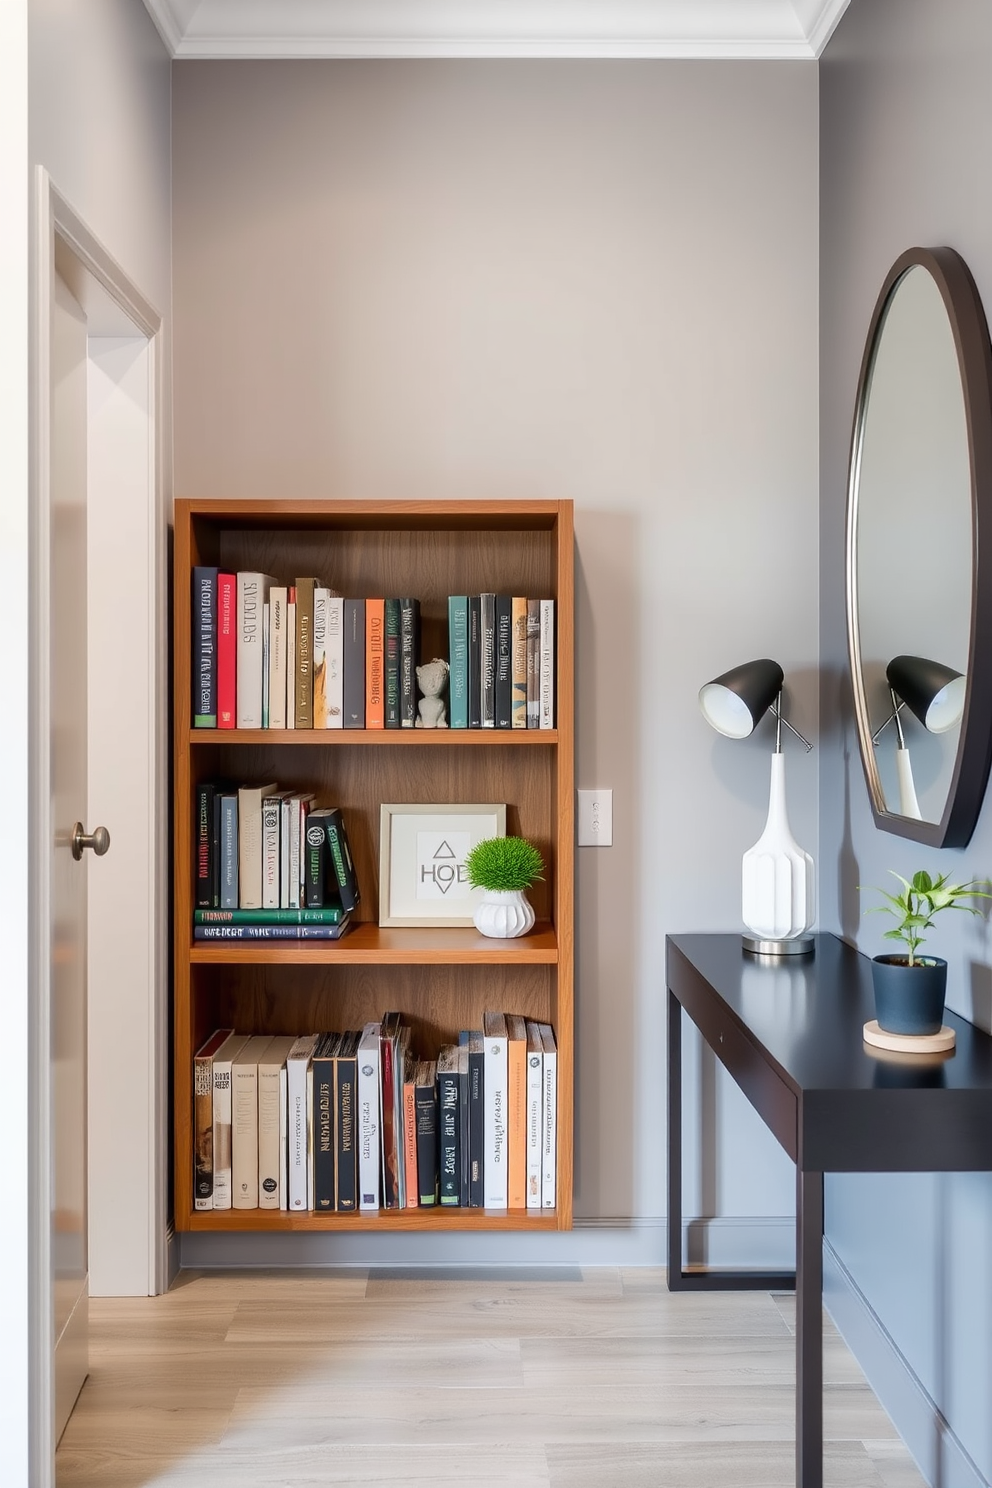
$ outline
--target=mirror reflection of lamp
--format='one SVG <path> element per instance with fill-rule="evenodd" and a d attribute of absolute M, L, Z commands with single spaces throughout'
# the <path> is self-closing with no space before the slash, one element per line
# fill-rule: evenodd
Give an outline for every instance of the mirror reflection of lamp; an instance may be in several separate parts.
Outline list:
<path fill-rule="evenodd" d="M 781 744 L 783 724 L 810 750 L 812 746 L 785 718 L 782 711 L 783 670 L 779 664 L 766 658 L 744 664 L 705 684 L 698 695 L 701 709 L 711 726 L 726 737 L 737 739 L 749 736 L 770 707 L 776 719 L 775 751 L 772 756 L 769 807 L 765 828 L 757 843 L 742 858 L 742 919 L 752 934 L 742 938 L 745 950 L 764 955 L 806 954 L 813 950 L 813 938 L 808 932 L 814 920 L 814 870 L 812 857 L 796 842 L 789 825 L 785 797 L 785 759 Z"/>
<path fill-rule="evenodd" d="M 871 738 L 873 745 L 877 745 L 880 735 L 890 722 L 895 722 L 897 734 L 896 763 L 901 815 L 922 821 L 922 813 L 917 799 L 909 750 L 905 740 L 900 712 L 906 706 L 930 733 L 938 735 L 948 732 L 960 722 L 963 713 L 967 677 L 942 664 L 919 656 L 901 655 L 891 660 L 885 670 L 893 711 Z"/>

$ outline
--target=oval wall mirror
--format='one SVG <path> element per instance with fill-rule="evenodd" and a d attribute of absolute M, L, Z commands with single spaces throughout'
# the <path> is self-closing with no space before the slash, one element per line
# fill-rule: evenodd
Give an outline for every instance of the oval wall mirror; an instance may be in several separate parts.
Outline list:
<path fill-rule="evenodd" d="M 872 317 L 858 387 L 849 475 L 846 576 L 849 649 L 860 750 L 876 826 L 934 846 L 964 846 L 972 835 L 985 792 L 992 753 L 992 567 L 981 546 L 992 541 L 992 356 L 983 306 L 967 266 L 953 249 L 915 249 L 901 255 L 886 278 Z"/>

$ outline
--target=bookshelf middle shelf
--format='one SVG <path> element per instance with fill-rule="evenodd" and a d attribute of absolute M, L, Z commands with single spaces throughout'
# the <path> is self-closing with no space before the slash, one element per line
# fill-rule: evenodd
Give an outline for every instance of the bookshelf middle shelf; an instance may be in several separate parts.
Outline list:
<path fill-rule="evenodd" d="M 495 940 L 482 936 L 473 928 L 384 928 L 368 921 L 355 923 L 339 942 L 248 941 L 201 943 L 190 946 L 189 958 L 192 964 L 249 965 L 253 964 L 346 965 L 557 965 L 559 958 L 558 938 L 552 924 L 539 922 L 527 936 L 516 940 Z"/>

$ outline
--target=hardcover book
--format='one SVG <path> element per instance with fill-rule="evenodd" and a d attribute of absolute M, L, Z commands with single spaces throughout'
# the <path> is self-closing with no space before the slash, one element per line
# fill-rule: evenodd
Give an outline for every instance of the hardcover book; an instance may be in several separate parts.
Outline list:
<path fill-rule="evenodd" d="M 217 728 L 217 626 L 218 604 L 218 569 L 214 567 L 196 566 L 193 570 L 192 634 L 193 640 L 192 670 L 193 684 L 192 712 L 194 728 Z"/>
<path fill-rule="evenodd" d="M 482 708 L 481 690 L 482 686 L 481 600 L 478 594 L 468 597 L 468 673 L 467 684 L 468 728 L 481 728 Z"/>
<path fill-rule="evenodd" d="M 335 1063 L 335 1089 L 337 1150 L 336 1173 L 337 1180 L 336 1209 L 343 1212 L 355 1212 L 358 1201 L 358 1151 L 357 1120 L 358 1098 L 357 1090 L 358 1068 L 357 1060 L 360 1032 L 348 1031 L 342 1035 Z"/>
<path fill-rule="evenodd" d="M 416 669 L 420 646 L 420 604 L 417 598 L 401 598 L 399 602 L 400 612 L 400 657 L 399 666 L 400 724 L 402 728 L 415 728 L 417 714 L 417 692 Z"/>
<path fill-rule="evenodd" d="M 538 1209 L 542 1207 L 543 1130 L 543 1042 L 539 1025 L 527 1019 L 527 1139 L 526 1162 L 526 1209 Z"/>
<path fill-rule="evenodd" d="M 238 819 L 238 798 L 236 793 L 225 791 L 220 798 L 220 835 L 219 846 L 220 868 L 220 911 L 227 912 L 237 909 L 239 904 Z"/>
<path fill-rule="evenodd" d="M 379 1022 L 369 1022 L 364 1027 L 358 1049 L 358 1132 L 359 1142 L 358 1165 L 359 1187 L 359 1209 L 363 1211 L 378 1211 L 380 1205 L 379 1144 Z"/>
<path fill-rule="evenodd" d="M 288 592 L 287 587 L 274 585 L 269 592 L 269 727 L 275 729 L 286 729 L 287 679 L 287 622 Z"/>
<path fill-rule="evenodd" d="M 265 1055 L 272 1040 L 268 1034 L 249 1038 L 232 1060 L 232 1207 L 236 1209 L 253 1209 L 258 1207 L 258 1060 Z"/>
<path fill-rule="evenodd" d="M 231 1075 L 233 1059 L 247 1041 L 248 1035 L 234 1032 L 214 1054 L 212 1072 L 213 1112 L 212 1144 L 214 1169 L 213 1209 L 232 1209 L 232 1124 Z"/>
<path fill-rule="evenodd" d="M 344 726 L 344 610 L 345 600 L 333 594 L 328 596 L 325 655 L 326 675 L 326 714 L 325 727 L 339 729 Z"/>
<path fill-rule="evenodd" d="M 296 639 L 295 656 L 295 728 L 300 729 L 313 729 L 314 592 L 318 582 L 314 577 L 297 577 L 295 584 L 296 596 L 295 635 Z"/>
<path fill-rule="evenodd" d="M 262 832 L 262 800 L 276 791 L 275 781 L 265 785 L 239 787 L 238 795 L 239 899 L 241 908 L 253 909 L 262 908 L 263 867 Z"/>
<path fill-rule="evenodd" d="M 239 572 L 237 576 L 238 592 L 237 701 L 237 728 L 257 729 L 262 727 L 263 665 L 263 608 L 268 599 L 270 590 L 275 581 L 271 576 L 253 572 Z"/>
<path fill-rule="evenodd" d="M 495 725 L 499 730 L 512 728 L 512 597 L 498 594 L 495 599 Z"/>
<path fill-rule="evenodd" d="M 480 698 L 481 728 L 495 728 L 495 709 L 496 661 L 496 594 L 483 592 L 480 596 L 480 649 L 481 679 Z"/>
<path fill-rule="evenodd" d="M 553 600 L 541 600 L 540 605 L 540 695 L 539 728 L 549 730 L 554 728 L 555 666 L 554 623 L 555 604 Z"/>
<path fill-rule="evenodd" d="M 459 1127 L 459 1207 L 470 1207 L 470 1081 L 469 1058 L 469 1031 L 461 1031 L 459 1035 L 458 1052 L 458 1105 Z"/>
<path fill-rule="evenodd" d="M 262 727 L 268 729 L 270 725 L 269 720 L 269 642 L 270 620 L 270 606 L 267 601 L 263 606 L 262 645 Z"/>
<path fill-rule="evenodd" d="M 322 813 L 321 817 L 325 833 L 336 890 L 345 911 L 354 911 L 362 899 L 341 808 L 332 808 Z"/>
<path fill-rule="evenodd" d="M 328 612 L 330 600 L 329 589 L 317 585 L 314 591 L 313 646 L 313 729 L 324 729 L 328 727 L 328 677 L 327 654 Z"/>
<path fill-rule="evenodd" d="M 308 1142 L 307 1075 L 310 1061 L 319 1039 L 319 1034 L 300 1036 L 295 1040 L 287 1057 L 288 1147 L 288 1206 L 290 1211 L 305 1211 L 308 1203 Z"/>
<path fill-rule="evenodd" d="M 193 937 L 195 942 L 225 941 L 262 941 L 337 940 L 345 934 L 350 924 L 350 916 L 346 915 L 338 923 L 312 924 L 260 924 L 252 922 L 237 924 L 199 924 L 194 926 Z"/>
<path fill-rule="evenodd" d="M 384 727 L 389 728 L 400 728 L 400 601 L 396 598 L 385 598 L 384 603 L 384 633 L 385 637 L 384 668 Z"/>
<path fill-rule="evenodd" d="M 468 596 L 451 596 L 448 601 L 449 657 L 449 727 L 454 728 L 468 728 Z"/>
<path fill-rule="evenodd" d="M 246 924 L 258 926 L 271 925 L 302 925 L 339 924 L 346 916 L 340 905 L 336 904 L 315 908 L 286 908 L 251 910 L 243 910 L 238 908 L 198 909 L 194 911 L 194 923 L 201 925 L 235 925 Z"/>
<path fill-rule="evenodd" d="M 322 1036 L 312 1058 L 313 1090 L 313 1209 L 318 1212 L 334 1212 L 336 1205 L 336 1151 L 334 1075 L 335 1058 L 341 1039 L 341 1034 L 329 1033 Z"/>
<path fill-rule="evenodd" d="M 365 601 L 366 627 L 366 681 L 365 728 L 383 729 L 385 725 L 384 670 L 385 651 L 384 646 L 384 599 L 371 598 Z"/>
<path fill-rule="evenodd" d="M 415 1095 L 419 1205 L 423 1207 L 432 1207 L 437 1205 L 438 1173 L 438 1151 L 436 1063 L 432 1061 L 424 1061 L 419 1065 Z"/>
<path fill-rule="evenodd" d="M 486 1012 L 483 1019 L 485 1124 L 484 1153 L 484 1207 L 506 1209 L 508 1204 L 508 1163 L 507 1144 L 508 1122 L 507 1055 L 506 1022 L 503 1013 Z"/>
<path fill-rule="evenodd" d="M 193 1086 L 194 1165 L 193 1180 L 194 1206 L 196 1210 L 209 1210 L 213 1208 L 213 1058 L 232 1033 L 233 1029 L 219 1029 L 198 1049 L 194 1057 Z"/>
<path fill-rule="evenodd" d="M 295 587 L 289 587 L 286 614 L 286 729 L 295 729 L 296 725 L 296 592 Z"/>
<path fill-rule="evenodd" d="M 399 1171 L 401 1159 L 401 1145 L 398 1137 L 396 1117 L 397 1111 L 397 1052 L 401 1019 L 399 1012 L 386 1012 L 380 1024 L 380 1075 L 379 1088 L 380 1106 L 381 1174 L 382 1208 L 389 1209 L 400 1207 L 400 1190 Z"/>
<path fill-rule="evenodd" d="M 440 1050 L 437 1063 L 438 1121 L 438 1164 L 440 1205 L 446 1207 L 458 1207 L 460 1200 L 459 1156 L 458 1049 L 456 1045 L 446 1045 Z"/>
<path fill-rule="evenodd" d="M 419 1061 L 409 1061 L 405 1066 L 403 1088 L 403 1104 L 402 1141 L 405 1182 L 405 1208 L 417 1208 L 419 1203 L 419 1191 L 417 1159 L 416 1104 L 416 1085 L 420 1065 Z"/>
<path fill-rule="evenodd" d="M 237 720 L 237 575 L 229 573 L 219 573 L 217 604 L 217 727 L 225 729 L 235 729 Z"/>
<path fill-rule="evenodd" d="M 319 908 L 329 902 L 327 878 L 328 849 L 324 821 L 328 813 L 324 807 L 309 812 L 305 832 L 305 904 L 307 908 Z M 336 891 L 332 897 L 337 898 Z"/>
<path fill-rule="evenodd" d="M 285 1115 L 281 1116 L 281 1100 L 284 1100 L 285 1064 L 295 1040 L 292 1035 L 274 1037 L 258 1060 L 258 1176 L 259 1208 L 279 1210 L 280 1206 L 280 1182 L 282 1142 L 285 1134 Z"/>
<path fill-rule="evenodd" d="M 526 717 L 528 728 L 540 728 L 540 691 L 541 663 L 540 659 L 541 615 L 539 600 L 527 599 L 527 694 Z"/>
<path fill-rule="evenodd" d="M 366 624 L 365 601 L 360 599 L 344 599 L 343 683 L 344 728 L 365 728 L 366 680 L 365 674 L 366 656 Z"/>
<path fill-rule="evenodd" d="M 277 792 L 263 798 L 262 805 L 262 909 L 279 909 L 281 862 L 281 824 L 283 803 L 287 798 L 286 792 Z"/>
<path fill-rule="evenodd" d="M 484 1076 L 484 1045 L 481 1029 L 469 1033 L 468 1046 L 469 1056 L 469 1207 L 484 1208 L 484 1155 L 485 1133 Z"/>
<path fill-rule="evenodd" d="M 543 1046 L 543 1093 L 542 1194 L 542 1208 L 552 1208 L 556 1206 L 557 1109 L 557 1047 L 551 1026 L 542 1022 L 540 1029 Z"/>
<path fill-rule="evenodd" d="M 527 728 L 527 599 L 515 596 L 512 600 L 511 621 L 512 670 L 511 713 L 512 727 L 523 729 Z"/>
<path fill-rule="evenodd" d="M 525 1018 L 507 1013 L 508 1119 L 508 1206 L 512 1209 L 525 1209 L 526 1200 L 527 1052 L 527 1034 Z"/>
<path fill-rule="evenodd" d="M 214 835 L 214 809 L 215 785 L 209 782 L 203 782 L 196 787 L 194 828 L 196 857 L 195 864 L 195 903 L 197 908 L 210 908 L 215 906 L 215 885 L 216 881 L 215 862 L 217 846 Z"/>

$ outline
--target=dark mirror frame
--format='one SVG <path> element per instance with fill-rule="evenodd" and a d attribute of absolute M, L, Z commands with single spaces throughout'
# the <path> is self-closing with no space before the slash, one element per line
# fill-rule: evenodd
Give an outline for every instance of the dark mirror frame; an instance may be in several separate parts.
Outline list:
<path fill-rule="evenodd" d="M 859 747 L 876 828 L 936 847 L 963 847 L 970 841 L 981 809 L 992 762 L 992 560 L 982 544 L 992 544 L 992 352 L 984 309 L 971 273 L 956 250 L 941 247 L 909 249 L 896 260 L 884 283 L 873 312 L 860 371 L 850 455 L 847 506 L 846 589 L 849 658 Z M 870 383 L 881 332 L 892 295 L 909 268 L 924 267 L 938 286 L 952 330 L 962 382 L 969 450 L 972 522 L 972 563 L 968 679 L 955 763 L 941 822 L 919 821 L 887 810 L 874 752 L 861 661 L 857 588 L 857 546 L 860 467 Z"/>

